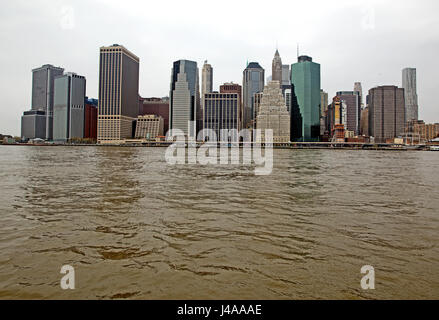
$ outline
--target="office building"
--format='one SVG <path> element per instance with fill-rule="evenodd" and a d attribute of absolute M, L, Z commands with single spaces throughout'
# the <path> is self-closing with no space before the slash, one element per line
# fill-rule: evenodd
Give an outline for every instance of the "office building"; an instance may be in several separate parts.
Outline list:
<path fill-rule="evenodd" d="M 46 115 L 45 111 L 37 110 L 31 110 L 29 111 L 25 111 L 21 119 L 21 139 L 24 141 L 35 139 L 45 139 L 46 135 Z"/>
<path fill-rule="evenodd" d="M 251 128 L 253 124 L 255 111 L 254 106 L 253 97 L 255 93 L 262 92 L 264 88 L 265 70 L 256 62 L 250 62 L 247 66 L 243 73 L 243 107 L 244 111 L 243 128 Z"/>
<path fill-rule="evenodd" d="M 98 143 L 119 143 L 126 139 L 132 138 L 133 132 L 133 123 L 138 115 L 139 63 L 139 58 L 124 47 L 116 44 L 115 45 L 100 48 L 99 90 L 98 125 Z"/>
<path fill-rule="evenodd" d="M 84 115 L 85 113 L 84 124 L 84 139 L 88 139 L 93 141 L 97 141 L 97 130 L 98 108 L 98 100 L 96 99 L 90 99 L 86 96 L 85 102 Z"/>
<path fill-rule="evenodd" d="M 363 108 L 363 95 L 362 86 L 361 82 L 355 82 L 354 85 L 354 90 L 352 91 L 357 92 L 358 92 L 358 93 L 360 97 L 360 103 L 362 110 Z"/>
<path fill-rule="evenodd" d="M 283 69 L 282 62 L 281 58 L 277 49 L 276 50 L 274 57 L 272 61 L 272 74 L 271 81 L 277 81 L 281 85 L 283 79 L 282 72 Z"/>
<path fill-rule="evenodd" d="M 242 120 L 244 115 L 243 113 L 242 100 L 242 87 L 241 85 L 231 82 L 229 83 L 224 83 L 224 84 L 220 86 L 220 93 L 234 93 L 238 94 L 239 112 L 238 110 L 239 116 L 239 129 L 240 131 L 243 126 Z"/>
<path fill-rule="evenodd" d="M 366 107 L 361 111 L 360 130 L 360 134 L 364 136 L 369 136 L 369 109 L 370 108 Z"/>
<path fill-rule="evenodd" d="M 369 90 L 369 135 L 375 138 L 375 142 L 384 143 L 397 137 L 404 133 L 405 123 L 405 114 L 404 89 L 393 86 L 379 86 Z"/>
<path fill-rule="evenodd" d="M 261 130 L 261 136 L 262 142 L 265 141 L 265 130 L 269 129 L 273 130 L 273 142 L 277 143 L 288 142 L 290 141 L 290 115 L 286 107 L 279 81 L 271 81 L 264 88 L 260 105 L 256 120 L 256 128 Z"/>
<path fill-rule="evenodd" d="M 162 117 L 164 122 L 164 133 L 166 134 L 169 129 L 169 97 L 160 98 L 152 97 L 150 98 L 140 98 L 139 115 L 156 115 Z"/>
<path fill-rule="evenodd" d="M 203 125 L 204 129 L 210 129 L 214 130 L 217 136 L 217 140 L 221 138 L 221 130 L 226 129 L 230 130 L 234 129 L 239 130 L 240 122 L 240 112 L 239 108 L 240 102 L 239 93 L 223 93 L 213 92 L 205 94 L 204 99 L 204 121 Z"/>
<path fill-rule="evenodd" d="M 54 83 L 54 101 L 53 124 L 53 140 L 59 142 L 66 142 L 71 139 L 82 139 L 84 136 L 84 123 L 85 115 L 84 111 L 86 87 L 86 81 L 85 77 L 72 73 L 69 73 L 55 78 Z"/>
<path fill-rule="evenodd" d="M 405 93 L 405 115 L 406 113 L 405 120 L 406 122 L 412 120 L 418 120 L 418 106 L 417 85 L 416 68 L 406 68 L 402 70 L 402 87 Z"/>
<path fill-rule="evenodd" d="M 320 106 L 321 102 L 320 87 L 320 65 L 312 61 L 312 58 L 307 56 L 300 56 L 297 63 L 291 65 L 291 81 L 293 86 L 292 91 L 292 109 L 292 117 L 295 117 L 291 121 L 292 129 L 291 127 L 292 141 L 297 141 L 314 142 L 319 141 L 320 131 Z M 300 124 L 301 128 L 292 128 Z M 296 107 L 298 107 L 299 115 L 297 112 Z"/>
<path fill-rule="evenodd" d="M 180 60 L 173 63 L 173 67 L 171 73 L 170 96 L 169 115 L 169 125 L 170 129 L 180 129 L 187 136 L 196 137 L 198 131 L 201 130 L 203 119 L 200 101 L 199 84 L 199 73 L 197 63 L 193 61 L 184 60 Z M 189 122 L 193 124 L 188 129 L 189 123 Z"/>
<path fill-rule="evenodd" d="M 31 110 L 35 110 L 44 111 L 46 116 L 46 132 L 43 138 L 47 140 L 52 140 L 53 136 L 53 130 L 54 84 L 55 77 L 62 75 L 65 69 L 48 64 L 41 66 L 32 70 L 32 95 Z"/>
<path fill-rule="evenodd" d="M 164 135 L 164 121 L 161 116 L 153 115 L 139 115 L 136 122 L 135 139 L 157 140 L 155 139 Z"/>
<path fill-rule="evenodd" d="M 336 94 L 340 99 L 346 103 L 346 113 L 347 117 L 346 122 L 346 127 L 345 129 L 349 131 L 353 131 L 355 135 L 359 135 L 360 131 L 361 106 L 361 97 L 359 91 L 341 91 Z"/>

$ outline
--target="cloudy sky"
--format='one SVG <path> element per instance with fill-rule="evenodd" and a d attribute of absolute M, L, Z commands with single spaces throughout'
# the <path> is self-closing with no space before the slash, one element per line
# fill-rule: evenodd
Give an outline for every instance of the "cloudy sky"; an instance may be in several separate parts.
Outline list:
<path fill-rule="evenodd" d="M 87 77 L 87 96 L 97 98 L 99 46 L 121 43 L 140 58 L 140 96 L 167 96 L 172 62 L 179 59 L 196 60 L 200 67 L 205 59 L 214 67 L 214 88 L 227 81 L 242 83 L 242 73 L 247 61 L 257 61 L 265 68 L 267 76 L 271 74 L 271 62 L 277 44 L 284 65 L 296 62 L 297 43 L 300 43 L 300 53 L 312 56 L 315 62 L 321 63 L 322 87 L 332 97 L 336 91 L 352 90 L 354 81 L 362 81 L 364 92 L 375 86 L 387 84 L 401 85 L 401 70 L 405 67 L 417 67 L 420 118 L 428 122 L 439 122 L 439 103 L 435 95 L 439 88 L 439 14 L 439 2 L 435 0 L 342 0 L 232 1 L 226 0 L 216 1 L 188 0 L 184 1 L 100 0 L 16 0 L 3 2 L 0 14 L 0 37 L 2 49 L 0 53 L 0 78 L 1 102 L 0 133 L 20 135 L 20 115 L 31 106 L 31 69 L 49 63 Z"/>

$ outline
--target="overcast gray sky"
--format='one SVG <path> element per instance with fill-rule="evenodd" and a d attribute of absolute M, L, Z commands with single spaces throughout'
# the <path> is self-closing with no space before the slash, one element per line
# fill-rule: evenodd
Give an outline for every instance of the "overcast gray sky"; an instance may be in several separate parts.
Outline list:
<path fill-rule="evenodd" d="M 117 0 L 21 0 L 2 1 L 0 14 L 0 37 L 2 49 L 0 53 L 0 76 L 1 102 L 0 133 L 20 135 L 20 119 L 22 112 L 30 108 L 31 96 L 31 69 L 49 63 L 87 77 L 87 96 L 97 98 L 99 46 L 119 43 L 140 57 L 140 96 L 168 96 L 172 62 L 179 59 L 188 59 L 198 61 L 200 69 L 204 60 L 208 60 L 214 69 L 214 88 L 227 81 L 242 83 L 242 73 L 247 61 L 257 61 L 265 68 L 267 76 L 271 74 L 271 63 L 277 44 L 284 64 L 296 63 L 296 45 L 300 42 L 300 53 L 312 56 L 315 62 L 321 63 L 322 87 L 332 98 L 336 91 L 352 90 L 355 81 L 362 81 L 364 93 L 374 86 L 388 84 L 401 85 L 401 70 L 405 67 L 417 67 L 420 118 L 428 122 L 439 122 L 439 99 L 435 95 L 439 89 L 438 73 L 439 69 L 439 0 L 379 0 L 375 0 L 237 1 L 223 0 L 219 1 Z"/>

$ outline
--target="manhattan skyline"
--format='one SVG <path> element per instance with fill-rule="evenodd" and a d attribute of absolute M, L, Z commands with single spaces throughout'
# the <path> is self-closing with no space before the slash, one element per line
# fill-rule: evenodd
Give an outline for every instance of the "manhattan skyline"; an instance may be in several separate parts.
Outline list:
<path fill-rule="evenodd" d="M 247 62 L 257 61 L 270 75 L 273 56 L 277 46 L 284 65 L 297 62 L 297 42 L 301 54 L 310 56 L 321 65 L 322 89 L 329 93 L 330 100 L 339 91 L 351 91 L 355 82 L 361 82 L 365 94 L 373 87 L 381 85 L 401 85 L 401 70 L 407 67 L 417 68 L 419 118 L 429 122 L 439 122 L 436 88 L 439 82 L 436 75 L 439 64 L 435 58 L 439 43 L 439 31 L 435 27 L 439 19 L 434 15 L 439 6 L 435 1 L 423 1 L 422 7 L 416 1 L 403 1 L 395 8 L 390 1 L 354 1 L 340 1 L 332 6 L 320 0 L 298 5 L 281 1 L 276 10 L 259 2 L 234 4 L 236 11 L 229 13 L 227 7 L 215 6 L 218 16 L 203 17 L 203 10 L 209 10 L 202 2 L 191 1 L 196 19 L 186 20 L 178 16 L 179 3 L 164 2 L 157 4 L 144 4 L 139 1 L 127 1 L 122 7 L 115 1 L 60 1 L 53 5 L 50 1 L 18 2 L 5 4 L 0 14 L 2 30 L 8 30 L 0 36 L 7 49 L 2 52 L 0 84 L 3 89 L 3 103 L 1 107 L 0 133 L 20 135 L 20 115 L 31 107 L 31 69 L 48 63 L 85 76 L 87 80 L 87 96 L 98 99 L 99 47 L 119 43 L 140 57 L 139 94 L 144 97 L 169 95 L 170 67 L 174 61 L 183 59 L 196 61 L 200 69 L 206 59 L 213 67 L 213 90 L 218 91 L 221 84 L 227 82 L 242 84 L 242 74 Z M 309 14 L 295 18 L 290 14 L 291 10 L 307 12 L 316 11 L 312 19 Z M 249 13 L 258 25 L 249 28 L 243 20 Z M 111 17 L 120 16 L 125 22 L 119 26 L 112 24 Z M 226 13 L 231 16 L 226 22 L 219 17 Z"/>

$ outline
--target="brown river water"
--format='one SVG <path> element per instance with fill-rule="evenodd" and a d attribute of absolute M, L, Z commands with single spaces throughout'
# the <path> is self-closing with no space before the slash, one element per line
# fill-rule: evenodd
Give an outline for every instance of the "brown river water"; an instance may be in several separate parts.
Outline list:
<path fill-rule="evenodd" d="M 229 166 L 169 165 L 164 160 L 165 148 L 71 147 L 0 147 L 0 299 L 286 299 L 439 299 L 439 153 L 430 152 L 328 150 L 274 150 L 274 169 L 270 176 L 255 176 L 251 166 Z M 67 263 L 75 268 L 76 290 L 62 290 L 60 268 Z M 362 290 L 360 268 L 371 264 L 375 270 L 375 290 Z"/>

